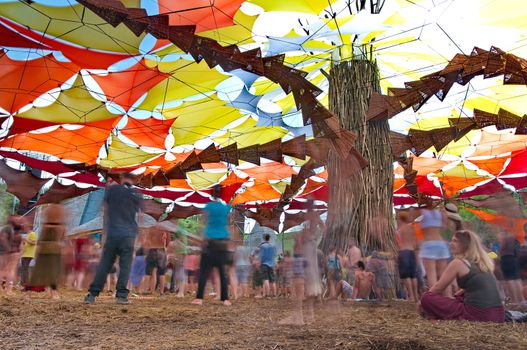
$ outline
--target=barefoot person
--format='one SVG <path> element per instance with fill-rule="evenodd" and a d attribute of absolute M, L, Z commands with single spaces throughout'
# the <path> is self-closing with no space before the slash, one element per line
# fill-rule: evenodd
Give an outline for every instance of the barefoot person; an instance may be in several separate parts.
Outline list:
<path fill-rule="evenodd" d="M 261 271 L 263 278 L 263 296 L 266 297 L 276 296 L 276 286 L 274 274 L 274 270 L 276 258 L 276 249 L 274 245 L 270 241 L 270 234 L 265 234 L 264 238 L 264 242 L 260 245 L 259 249 L 260 265 Z"/>
<path fill-rule="evenodd" d="M 227 306 L 231 305 L 228 296 L 228 286 L 225 265 L 226 256 L 230 235 L 228 227 L 229 219 L 229 214 L 231 207 L 221 201 L 221 185 L 216 185 L 213 189 L 212 197 L 213 201 L 207 203 L 204 209 L 204 218 L 206 225 L 204 231 L 204 236 L 205 240 L 202 249 L 199 272 L 198 287 L 196 298 L 191 303 L 195 305 L 202 305 L 206 282 L 211 272 L 214 267 L 218 268 L 220 277 L 221 291 L 220 300 Z"/>
<path fill-rule="evenodd" d="M 62 267 L 62 248 L 65 235 L 65 212 L 63 206 L 56 204 L 50 204 L 44 212 L 44 222 L 41 228 L 37 244 L 36 257 L 36 262 L 29 281 L 29 290 L 31 287 L 44 286 L 49 288 L 48 292 L 53 299 L 59 299 L 59 294 L 57 289 Z"/>
<path fill-rule="evenodd" d="M 433 285 L 429 292 L 423 294 L 420 305 L 420 311 L 423 316 L 428 318 L 450 320 L 461 320 L 491 322 L 504 322 L 504 308 L 502 304 L 496 280 L 493 273 L 494 265 L 484 249 L 478 236 L 469 230 L 462 230 L 455 233 L 451 243 L 452 251 L 456 258 L 452 260 L 437 283 Z M 457 292 L 455 298 L 446 297 L 442 295 L 444 291 L 456 279 L 461 290 Z"/>
<path fill-rule="evenodd" d="M 421 217 L 420 226 L 424 234 L 424 240 L 421 245 L 420 250 L 420 257 L 423 262 L 429 287 L 433 286 L 438 280 L 446 268 L 450 254 L 448 243 L 443 238 L 441 232 L 446 225 L 446 218 L 440 210 L 434 208 L 433 203 L 430 199 L 425 208 L 421 210 Z M 451 295 L 448 287 L 445 290 L 446 295 Z"/>
<path fill-rule="evenodd" d="M 84 301 L 87 304 L 92 304 L 103 288 L 107 276 L 115 262 L 117 257 L 119 257 L 119 274 L 116 286 L 116 300 L 118 304 L 129 304 L 128 296 L 129 292 L 127 286 L 130 274 L 134 250 L 135 241 L 138 231 L 138 225 L 136 221 L 137 214 L 141 225 L 143 220 L 142 215 L 143 201 L 141 193 L 132 187 L 134 183 L 135 179 L 134 175 L 126 173 L 121 176 L 121 184 L 112 185 L 107 188 L 104 199 L 105 231 L 106 236 L 101 259 L 92 283 L 89 288 L 89 292 Z"/>
<path fill-rule="evenodd" d="M 415 252 L 417 244 L 416 236 L 409 219 L 408 213 L 404 212 L 399 212 L 397 216 L 398 229 L 397 233 L 400 251 L 399 250 L 398 265 L 399 275 L 407 292 L 408 300 L 415 302 L 418 300 L 417 273 L 417 264 Z"/>

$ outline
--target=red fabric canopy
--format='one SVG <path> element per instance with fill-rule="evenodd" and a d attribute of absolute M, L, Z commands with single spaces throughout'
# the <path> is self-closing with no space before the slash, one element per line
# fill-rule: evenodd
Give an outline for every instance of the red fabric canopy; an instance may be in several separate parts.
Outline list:
<path fill-rule="evenodd" d="M 509 163 L 500 175 L 502 176 L 507 175 L 512 175 L 520 173 L 527 173 L 527 151 L 523 151 L 519 152 L 514 152 L 510 157 L 511 159 Z"/>
<path fill-rule="evenodd" d="M 43 170 L 52 174 L 57 175 L 63 173 L 71 172 L 76 171 L 71 168 L 67 167 L 64 163 L 57 161 L 47 161 L 41 160 L 26 156 L 22 154 L 16 152 L 0 151 L 0 155 L 4 157 L 16 160 L 21 162 L 32 168 L 36 169 Z"/>
<path fill-rule="evenodd" d="M 495 178 L 490 181 L 484 184 L 478 186 L 472 190 L 460 194 L 455 198 L 468 198 L 473 196 L 484 195 L 490 195 L 495 193 L 510 192 Z"/>

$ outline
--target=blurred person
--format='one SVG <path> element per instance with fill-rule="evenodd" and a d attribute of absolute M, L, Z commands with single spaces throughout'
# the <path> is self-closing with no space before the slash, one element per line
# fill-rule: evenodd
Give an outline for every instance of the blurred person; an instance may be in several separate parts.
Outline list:
<path fill-rule="evenodd" d="M 240 289 L 240 297 L 249 297 L 248 282 L 251 268 L 250 259 L 250 248 L 242 244 L 237 245 L 234 256 L 236 273 Z"/>
<path fill-rule="evenodd" d="M 274 274 L 274 269 L 276 261 L 276 247 L 270 241 L 270 235 L 265 233 L 264 238 L 264 242 L 260 244 L 259 248 L 260 266 L 263 282 L 263 296 L 266 297 L 276 296 L 276 286 Z"/>
<path fill-rule="evenodd" d="M 280 266 L 281 289 L 279 293 L 284 297 L 288 297 L 291 296 L 293 273 L 292 269 L 293 263 L 293 259 L 289 251 L 285 251 Z"/>
<path fill-rule="evenodd" d="M 30 228 L 27 233 L 23 239 L 23 245 L 21 259 L 21 285 L 26 286 L 29 281 L 29 275 L 30 265 L 33 259 L 35 259 L 36 254 L 37 234 Z"/>
<path fill-rule="evenodd" d="M 307 313 L 305 316 L 305 320 L 309 323 L 315 321 L 314 312 L 314 304 L 316 299 L 322 296 L 322 289 L 321 272 L 319 268 L 319 263 L 317 249 L 318 242 L 326 228 L 318 213 L 314 209 L 314 201 L 310 199 L 306 203 L 307 209 L 305 226 L 300 233 L 302 235 L 301 239 L 303 246 L 303 256 L 306 262 L 304 281 L 304 290 L 306 299 Z"/>
<path fill-rule="evenodd" d="M 8 251 L 5 257 L 5 262 L 4 273 L 6 280 L 6 294 L 10 295 L 17 280 L 17 270 L 21 255 L 21 250 L 23 238 L 22 236 L 23 232 L 23 219 L 18 216 L 11 216 L 8 220 L 8 225 L 11 226 L 12 230 L 7 236 L 7 241 Z"/>
<path fill-rule="evenodd" d="M 303 236 L 300 234 L 296 234 L 294 243 L 292 265 L 292 298 L 294 301 L 292 315 L 278 322 L 279 324 L 300 325 L 304 325 L 303 302 L 305 295 L 304 286 L 305 274 L 305 270 L 307 263 L 303 256 Z"/>
<path fill-rule="evenodd" d="M 445 269 L 451 256 L 448 244 L 443 238 L 442 231 L 446 224 L 446 218 L 441 211 L 434 207 L 432 200 L 428 200 L 425 208 L 421 209 L 421 216 L 420 227 L 423 231 L 424 239 L 420 247 L 420 257 L 423 263 L 426 274 L 427 281 L 429 287 L 435 284 Z M 451 295 L 450 288 L 445 288 L 446 295 Z"/>
<path fill-rule="evenodd" d="M 220 299 L 226 307 L 231 305 L 229 300 L 228 293 L 227 274 L 225 268 L 225 263 L 230 235 L 230 231 L 228 226 L 231 207 L 221 201 L 221 196 L 222 188 L 220 184 L 213 187 L 212 197 L 212 201 L 205 205 L 203 219 L 206 224 L 204 231 L 204 236 L 205 240 L 203 244 L 199 271 L 198 288 L 196 298 L 191 303 L 195 305 L 202 305 L 206 282 L 213 268 L 217 268 L 219 272 L 221 288 Z"/>
<path fill-rule="evenodd" d="M 200 256 L 196 251 L 192 251 L 186 255 L 184 259 L 184 267 L 185 273 L 187 277 L 188 285 L 189 286 L 188 291 L 191 293 L 196 293 L 196 288 L 197 280 L 199 272 L 199 262 Z"/>
<path fill-rule="evenodd" d="M 74 264 L 75 280 L 73 284 L 73 287 L 80 291 L 84 289 L 84 280 L 86 275 L 91 245 L 91 241 L 89 237 L 82 237 L 73 240 L 74 252 Z"/>
<path fill-rule="evenodd" d="M 58 285 L 60 276 L 62 271 L 62 248 L 66 233 L 65 220 L 66 215 L 64 207 L 58 204 L 51 204 L 46 207 L 43 215 L 44 220 L 37 243 L 36 258 L 35 266 L 32 271 L 29 284 L 30 287 L 43 286 L 49 287 L 49 293 L 53 299 L 59 299 Z"/>
<path fill-rule="evenodd" d="M 506 293 L 512 303 L 516 304 L 525 302 L 523 297 L 518 258 L 518 250 L 516 245 L 516 241 L 514 236 L 507 232 L 501 232 L 498 237 L 500 244 L 500 266 L 504 281 Z"/>
<path fill-rule="evenodd" d="M 339 255 L 336 247 L 332 247 L 327 257 L 328 283 L 329 281 L 330 298 L 337 298 L 336 291 L 336 287 L 337 283 L 341 280 L 341 256 Z"/>
<path fill-rule="evenodd" d="M 131 268 L 130 279 L 131 286 L 134 293 L 138 293 L 142 292 L 142 283 L 145 273 L 146 263 L 145 258 L 145 252 L 143 247 L 139 247 L 136 251 Z"/>
<path fill-rule="evenodd" d="M 499 293 L 496 279 L 493 273 L 494 265 L 481 243 L 480 238 L 473 232 L 466 230 L 462 230 L 455 233 L 451 242 L 452 251 L 455 257 L 450 263 L 438 282 L 431 287 L 430 291 L 423 294 L 419 307 L 421 315 L 427 318 L 449 320 L 460 320 L 504 323 L 505 311 Z M 445 297 L 442 292 L 456 279 L 460 289 L 456 294 L 455 298 Z"/>
<path fill-rule="evenodd" d="M 11 277 L 10 272 L 8 268 L 8 256 L 11 249 L 10 241 L 13 234 L 13 228 L 9 225 L 4 225 L 0 230 L 0 292 L 8 291 L 9 281 Z M 5 282 L 5 289 L 4 286 L 4 280 Z"/>
<path fill-rule="evenodd" d="M 186 254 L 186 249 L 185 245 L 181 239 L 180 235 L 176 232 L 176 238 L 170 242 L 167 248 L 168 257 L 169 263 L 172 267 L 172 272 L 170 282 L 170 293 L 177 293 L 176 297 L 184 297 L 185 293 L 187 279 L 185 273 L 184 262 Z"/>
<path fill-rule="evenodd" d="M 374 282 L 373 287 L 377 300 L 381 301 L 386 298 L 387 292 L 390 286 L 387 264 L 386 260 L 381 257 L 377 251 L 373 251 L 371 257 L 366 266 L 366 271 L 370 272 L 374 274 Z"/>
<path fill-rule="evenodd" d="M 144 246 L 146 253 L 146 264 L 144 282 L 146 291 L 150 293 L 155 292 L 158 285 L 160 294 L 164 294 L 165 282 L 165 273 L 166 275 L 168 261 L 166 248 L 170 243 L 170 232 L 164 227 L 162 223 L 158 223 L 152 227 L 151 227 L 144 232 Z"/>
<path fill-rule="evenodd" d="M 409 300 L 417 303 L 419 297 L 417 275 L 417 261 L 415 252 L 417 245 L 417 239 L 409 218 L 408 212 L 399 212 L 397 215 L 397 222 L 398 226 L 397 233 L 399 247 L 398 266 L 399 276 L 403 283 Z"/>
<path fill-rule="evenodd" d="M 445 204 L 445 209 L 446 219 L 446 231 L 444 235 L 444 238 L 449 241 L 452 237 L 455 232 L 463 229 L 463 221 L 459 213 L 458 207 L 454 203 L 450 202 Z"/>
<path fill-rule="evenodd" d="M 346 263 L 348 282 L 352 285 L 354 284 L 355 272 L 358 266 L 358 262 L 362 259 L 362 254 L 360 249 L 357 245 L 357 241 L 352 239 L 349 243 L 349 247 L 348 247 Z"/>
<path fill-rule="evenodd" d="M 262 276 L 259 259 L 259 250 L 257 249 L 251 257 L 251 273 L 252 287 L 254 291 L 255 295 L 255 299 L 263 298 L 263 281 Z"/>
<path fill-rule="evenodd" d="M 119 256 L 119 274 L 116 287 L 116 302 L 119 304 L 130 304 L 128 297 L 129 291 L 127 287 L 130 273 L 134 250 L 135 240 L 138 232 L 138 228 L 143 222 L 142 212 L 143 208 L 143 201 L 142 194 L 132 187 L 135 181 L 134 175 L 127 173 L 121 175 L 121 184 L 115 184 L 106 188 L 104 199 L 104 219 L 106 240 L 104 246 L 100 262 L 92 283 L 89 288 L 89 292 L 84 301 L 87 304 L 92 304 L 103 288 L 107 276 Z M 139 220 L 139 225 L 136 221 L 136 215 Z"/>
<path fill-rule="evenodd" d="M 370 272 L 365 270 L 365 266 L 364 262 L 360 261 L 357 264 L 357 268 L 355 278 L 355 283 L 353 287 L 353 299 L 362 299 L 366 300 L 369 299 L 373 287 L 374 279 L 375 278 L 374 274 Z"/>
<path fill-rule="evenodd" d="M 344 280 L 341 280 L 337 283 L 336 288 L 336 298 L 339 299 L 344 300 L 348 300 L 353 299 L 353 288 L 348 282 Z"/>

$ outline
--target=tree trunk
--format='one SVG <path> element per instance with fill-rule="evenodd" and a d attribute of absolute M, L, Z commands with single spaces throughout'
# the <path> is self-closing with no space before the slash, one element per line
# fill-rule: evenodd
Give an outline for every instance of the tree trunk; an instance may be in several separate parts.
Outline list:
<path fill-rule="evenodd" d="M 351 239 L 355 240 L 365 253 L 374 250 L 396 252 L 396 246 L 394 232 L 392 195 L 393 183 L 392 155 L 389 136 L 389 126 L 387 121 L 365 122 L 369 98 L 374 91 L 380 91 L 377 68 L 375 64 L 367 60 L 351 60 L 339 64 L 331 69 L 329 96 L 329 106 L 331 111 L 338 116 L 342 127 L 354 132 L 358 137 L 354 148 L 370 163 L 364 170 L 355 174 L 351 177 L 341 176 L 349 165 L 339 158 L 332 150 L 329 155 L 328 164 L 329 179 L 328 177 L 329 194 L 327 232 L 322 244 L 324 252 L 334 245 L 343 252 L 348 246 Z"/>

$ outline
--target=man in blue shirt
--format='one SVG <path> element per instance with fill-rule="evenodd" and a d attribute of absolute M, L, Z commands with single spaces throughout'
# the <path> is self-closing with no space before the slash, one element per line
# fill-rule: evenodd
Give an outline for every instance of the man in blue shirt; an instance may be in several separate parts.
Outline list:
<path fill-rule="evenodd" d="M 263 296 L 272 296 L 276 295 L 276 285 L 274 279 L 274 271 L 276 255 L 276 249 L 274 245 L 270 241 L 270 234 L 265 234 L 264 238 L 264 242 L 260 245 L 259 249 L 260 263 L 263 280 Z M 270 293 L 272 288 L 272 294 Z"/>

